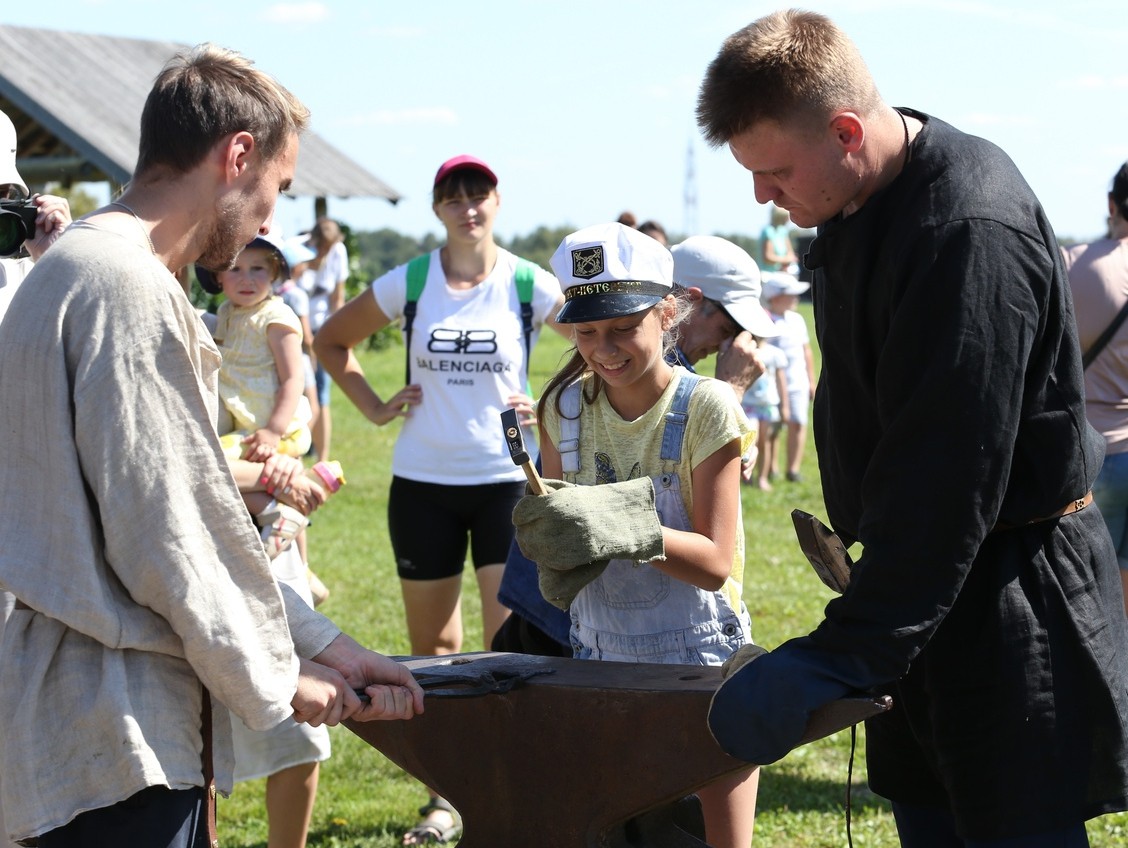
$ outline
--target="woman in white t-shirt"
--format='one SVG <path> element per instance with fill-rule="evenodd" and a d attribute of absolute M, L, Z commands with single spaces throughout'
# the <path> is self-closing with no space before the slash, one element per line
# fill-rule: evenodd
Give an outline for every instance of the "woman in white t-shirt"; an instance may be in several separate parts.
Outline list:
<path fill-rule="evenodd" d="M 349 272 L 349 260 L 342 233 L 338 224 L 330 218 L 320 217 L 310 232 L 306 245 L 315 252 L 306 269 L 298 278 L 298 283 L 309 296 L 309 321 L 312 332 L 316 335 L 327 318 L 345 303 L 345 285 Z M 318 362 L 314 371 L 317 395 L 318 411 L 311 424 L 314 445 L 318 460 L 330 460 L 331 421 L 330 408 L 330 376 Z"/>
<path fill-rule="evenodd" d="M 453 654 L 462 650 L 460 587 L 468 543 L 481 597 L 485 647 L 509 613 L 496 598 L 512 536 L 511 510 L 524 493 L 524 474 L 510 459 L 500 425 L 500 412 L 513 407 L 526 425 L 534 422 L 534 402 L 528 393 L 528 354 L 544 322 L 552 326 L 564 299 L 556 278 L 496 245 L 492 228 L 500 204 L 495 173 L 480 159 L 461 155 L 442 164 L 433 184 L 433 210 L 446 230 L 446 245 L 426 256 L 388 272 L 328 319 L 314 339 L 318 359 L 361 412 L 378 426 L 405 417 L 393 454 L 393 474 L 388 509 L 389 532 L 400 576 L 413 655 Z M 409 376 L 404 387 L 384 400 L 370 387 L 351 349 L 393 321 L 403 321 L 408 301 L 409 265 L 424 283 L 416 298 L 414 318 L 404 324 Z M 422 821 L 404 836 L 405 845 L 452 839 L 458 828 L 448 804 L 435 795 L 421 810 Z M 529 324 L 523 320 L 518 274 L 532 281 Z M 536 439 L 527 431 L 526 444 L 535 445 Z"/>

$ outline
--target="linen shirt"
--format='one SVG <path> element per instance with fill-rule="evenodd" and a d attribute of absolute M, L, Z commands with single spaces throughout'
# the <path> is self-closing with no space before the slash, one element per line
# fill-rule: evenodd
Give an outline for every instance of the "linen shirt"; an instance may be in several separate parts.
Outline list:
<path fill-rule="evenodd" d="M 148 786 L 201 787 L 201 684 L 211 692 L 217 786 L 231 791 L 231 753 L 226 706 L 253 729 L 267 729 L 290 715 L 300 655 L 313 657 L 340 633 L 334 625 L 276 586 L 260 542 L 223 457 L 216 434 L 218 351 L 176 280 L 146 249 L 113 232 L 78 221 L 36 265 L 12 302 L 11 316 L 0 331 L 0 439 L 7 449 L 0 476 L 5 499 L 0 515 L 0 584 L 32 608 L 13 611 L 0 644 L 0 712 L 6 717 L 0 752 L 5 814 L 10 837 L 20 840 L 62 826 L 81 811 L 112 805 Z"/>

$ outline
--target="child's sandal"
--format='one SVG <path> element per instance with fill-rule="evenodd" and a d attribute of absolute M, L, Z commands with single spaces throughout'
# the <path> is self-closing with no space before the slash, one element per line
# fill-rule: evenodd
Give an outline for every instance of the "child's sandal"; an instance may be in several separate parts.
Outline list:
<path fill-rule="evenodd" d="M 298 510 L 288 505 L 272 500 L 270 504 L 256 516 L 256 523 L 262 528 L 261 537 L 269 557 L 273 559 L 288 548 L 296 536 L 309 525 L 309 519 Z"/>

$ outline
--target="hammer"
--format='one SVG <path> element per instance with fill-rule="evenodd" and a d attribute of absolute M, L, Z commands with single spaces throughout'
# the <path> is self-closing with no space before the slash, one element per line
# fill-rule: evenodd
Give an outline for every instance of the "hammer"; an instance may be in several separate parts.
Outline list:
<path fill-rule="evenodd" d="M 519 422 L 516 409 L 508 408 L 501 413 L 502 428 L 509 453 L 514 463 L 523 469 L 528 480 L 530 491 L 535 495 L 547 495 L 550 491 L 539 475 L 525 447 L 522 429 Z"/>

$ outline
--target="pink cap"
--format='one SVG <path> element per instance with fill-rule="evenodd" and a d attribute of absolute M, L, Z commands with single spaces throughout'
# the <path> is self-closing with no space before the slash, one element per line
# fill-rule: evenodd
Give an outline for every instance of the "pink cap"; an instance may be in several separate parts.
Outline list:
<path fill-rule="evenodd" d="M 487 164 L 478 158 L 464 154 L 449 159 L 442 164 L 436 174 L 433 185 L 436 185 L 452 172 L 464 169 L 472 169 L 482 172 L 496 186 L 498 182 L 497 176 Z"/>

